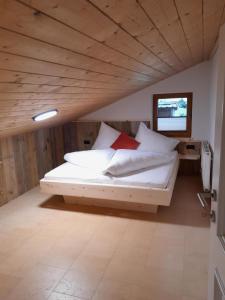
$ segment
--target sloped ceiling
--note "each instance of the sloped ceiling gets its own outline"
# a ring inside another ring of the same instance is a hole
[[[0,136],[28,130],[41,125],[33,122],[31,118],[34,114],[54,108],[58,108],[60,114],[50,121],[43,123],[47,125],[76,118],[174,74],[208,58],[215,44],[221,24],[225,23],[225,0],[46,0],[0,0]]]

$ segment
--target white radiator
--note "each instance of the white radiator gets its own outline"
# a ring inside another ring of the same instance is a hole
[[[212,158],[212,154],[209,143],[207,141],[203,141],[202,143],[201,152],[201,168],[203,187],[204,191],[211,191],[211,174]]]

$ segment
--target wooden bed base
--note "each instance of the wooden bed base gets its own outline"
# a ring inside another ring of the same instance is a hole
[[[72,204],[82,205],[93,206],[110,208],[126,210],[137,211],[146,212],[157,213],[158,207],[158,205],[152,205],[143,203],[139,203],[124,201],[113,200],[105,199],[100,199],[94,198],[96,199],[90,198],[81,197],[67,196],[63,196],[65,203]]]
[[[129,210],[156,212],[159,205],[165,206],[169,206],[170,204],[178,170],[179,162],[178,158],[173,169],[172,174],[167,187],[163,189],[138,186],[117,185],[94,183],[87,183],[75,181],[65,181],[48,180],[44,178],[40,180],[41,191],[49,194],[62,195],[66,203],[80,204],[124,209]]]

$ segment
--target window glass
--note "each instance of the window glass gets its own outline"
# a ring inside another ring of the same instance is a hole
[[[187,129],[187,98],[170,98],[168,99],[159,99],[158,102],[158,108],[157,106],[158,114],[157,127],[159,131],[183,131]]]
[[[188,92],[189,93],[180,93],[158,94],[153,94],[153,129],[162,133],[168,136],[187,137],[191,137],[192,119],[192,93]]]

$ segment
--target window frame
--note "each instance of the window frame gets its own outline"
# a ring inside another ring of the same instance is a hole
[[[192,131],[192,106],[193,94],[192,92],[189,92],[185,93],[172,93],[154,94],[153,97],[153,130],[160,133],[170,137],[191,137]],[[164,98],[187,98],[187,109],[186,126],[186,130],[178,131],[164,131],[158,130],[158,121],[157,123],[158,117],[158,100]]]

